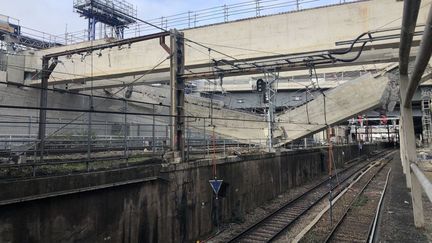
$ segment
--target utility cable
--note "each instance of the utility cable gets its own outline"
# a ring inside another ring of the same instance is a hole
[[[171,57],[169,55],[168,57],[164,59],[153,67],[153,68],[148,71],[139,77],[135,79],[132,83],[132,84],[140,79],[151,72],[163,63]],[[69,125],[67,124],[64,125],[57,129],[47,136],[46,137],[46,138],[50,138],[52,136],[56,134],[63,129]],[[77,116],[73,119],[71,121],[69,124],[70,124],[75,121],[82,117],[82,116],[87,113],[85,112]],[[96,107],[106,102],[104,101],[103,101],[96,105],[94,106]],[[115,93],[113,94],[116,94],[124,89],[126,87],[122,87],[124,88],[120,89]],[[34,145],[33,143],[32,146]],[[91,110],[90,112],[92,112]],[[93,111],[94,113],[94,110]]]

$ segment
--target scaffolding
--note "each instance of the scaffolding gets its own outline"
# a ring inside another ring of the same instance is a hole
[[[77,13],[84,17],[88,19],[88,40],[95,40],[96,36],[96,24],[101,23],[104,27],[109,26],[113,28],[115,34],[118,39],[124,39],[124,31],[127,26],[136,23],[137,15],[137,9],[131,4],[123,0],[74,0],[74,4],[73,6]]]
[[[422,128],[423,142],[427,144],[430,144],[432,136],[431,131],[431,105],[430,107],[431,97],[429,96],[424,96],[423,95],[421,104],[423,105],[421,106],[422,112]]]

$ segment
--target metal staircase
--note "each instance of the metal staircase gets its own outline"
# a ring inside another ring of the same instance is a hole
[[[430,144],[432,135],[431,132],[431,108],[430,104],[431,100],[429,96],[427,97],[423,97],[421,104],[422,104],[422,123],[423,137],[423,141],[428,144]]]

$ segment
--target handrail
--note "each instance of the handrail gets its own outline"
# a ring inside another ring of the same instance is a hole
[[[412,171],[417,178],[420,184],[431,202],[432,202],[432,184],[431,182],[418,167],[415,163],[411,163],[410,166]]]

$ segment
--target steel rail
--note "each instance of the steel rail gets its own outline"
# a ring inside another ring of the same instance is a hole
[[[388,171],[386,180],[384,188],[381,194],[381,195],[377,208],[375,218],[374,216],[374,221],[371,228],[369,232],[368,242],[371,243],[373,243],[375,238],[375,234],[377,222],[378,222],[379,216],[381,209],[383,200],[387,189],[389,177],[391,172],[391,167],[389,171]]]
[[[327,187],[326,183],[327,184],[331,179],[326,179],[310,189],[301,195],[291,200],[278,209],[274,211],[259,221],[249,227],[233,238],[227,242],[239,242],[243,238],[262,225],[273,217],[277,215],[284,210],[288,208],[308,195],[312,192],[319,189],[324,186]],[[329,193],[327,192],[318,199],[304,210],[287,224],[283,228],[278,231],[267,240],[269,242],[275,239],[293,223],[299,218],[303,215],[312,207]],[[346,181],[353,175],[365,168],[370,163],[365,162],[366,164],[347,176],[341,183]],[[344,173],[355,167],[357,165],[351,165],[338,173]],[[373,156],[376,157],[382,156],[382,153],[385,153],[387,151],[383,151]]]
[[[325,243],[330,242],[334,234],[345,219],[352,207],[355,202],[359,197],[360,195],[364,193],[365,190],[369,185],[372,181],[385,166],[386,165],[382,165],[380,169],[374,173],[374,174],[363,186],[356,197],[355,197],[346,210],[345,210],[343,215],[338,221],[332,228],[332,229],[324,241]],[[391,159],[388,161],[387,161],[388,163]]]

